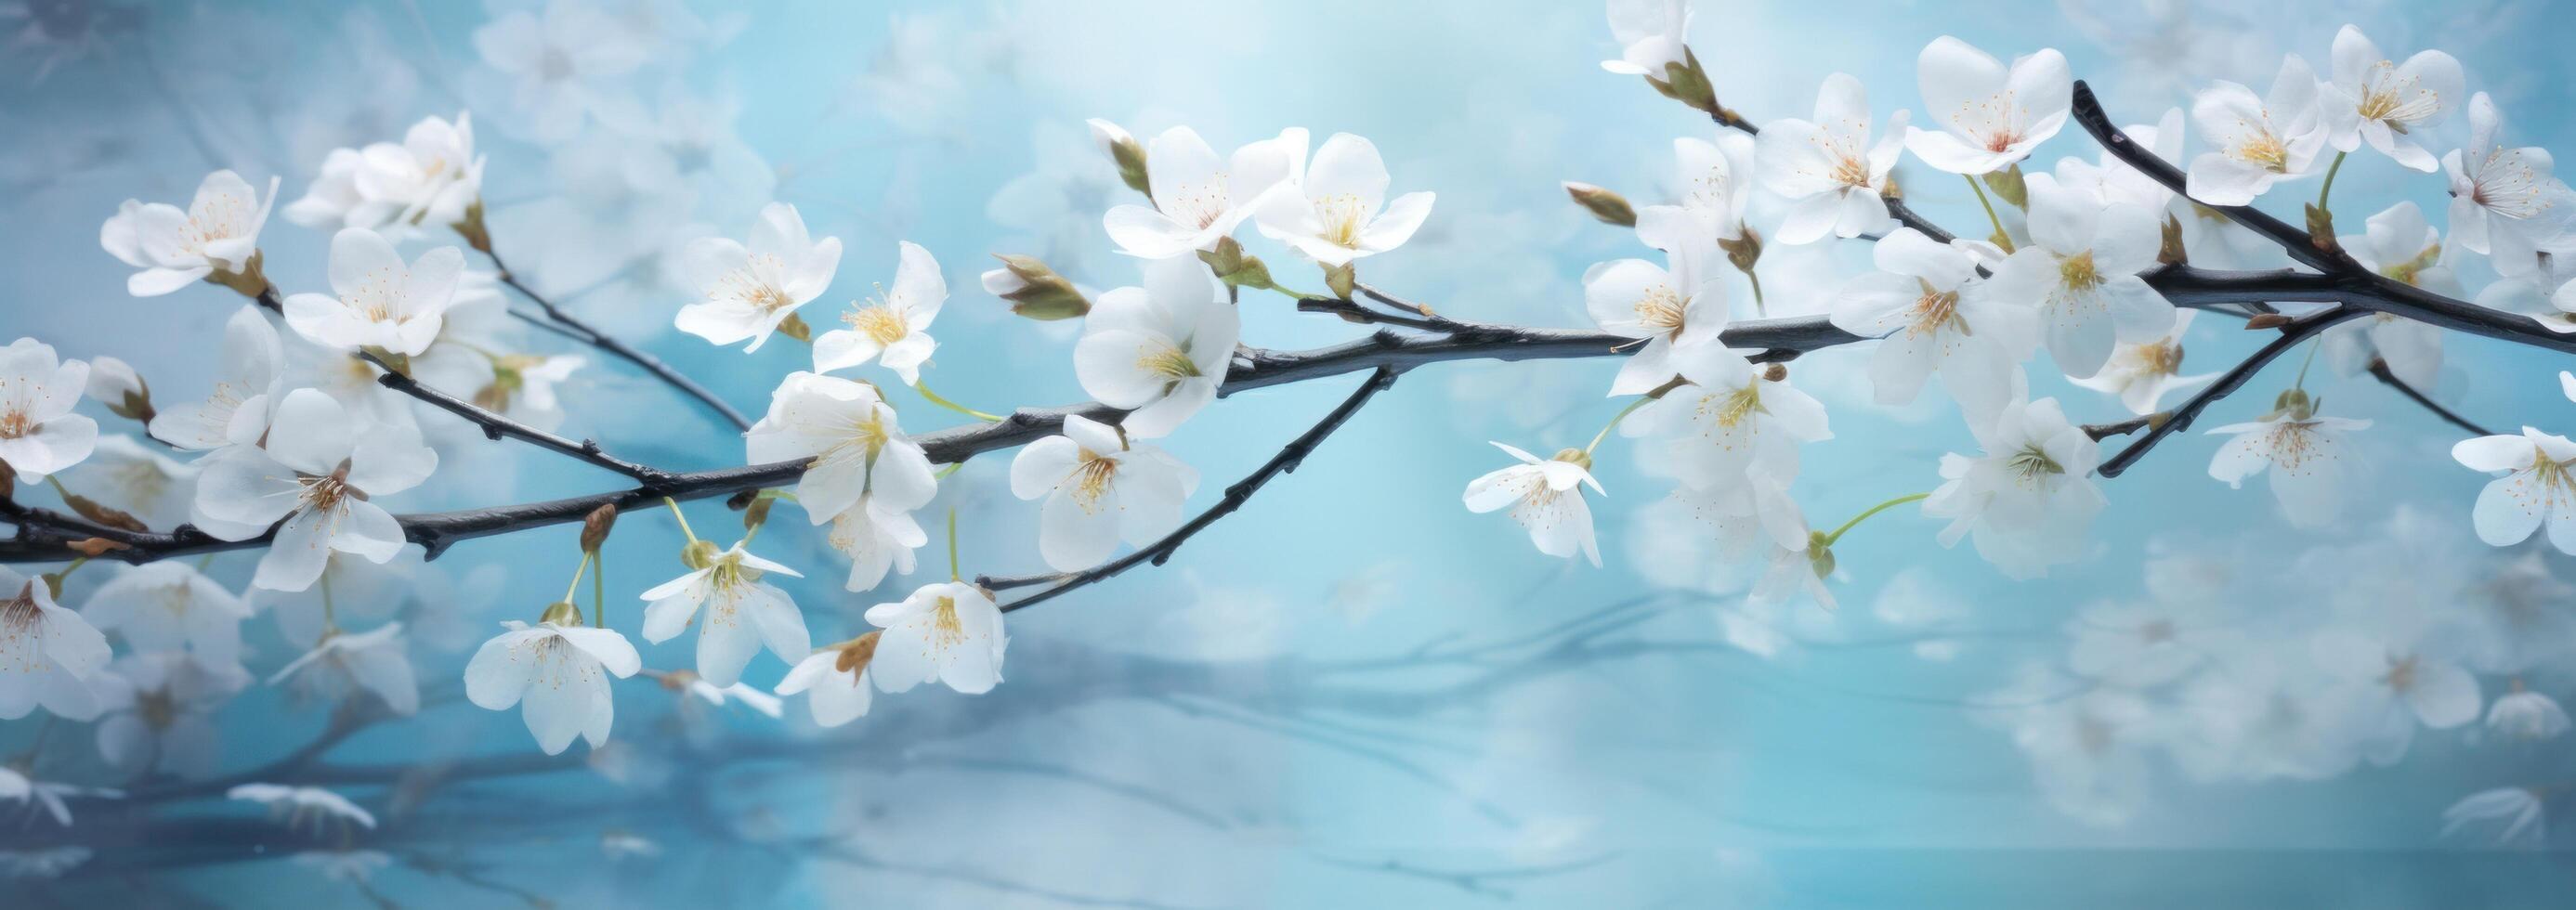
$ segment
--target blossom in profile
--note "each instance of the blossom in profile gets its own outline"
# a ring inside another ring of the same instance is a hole
[[[763,578],[770,573],[801,578],[795,570],[749,553],[741,541],[728,550],[716,551],[711,543],[692,548],[692,571],[641,593],[646,605],[642,635],[649,642],[658,644],[678,636],[703,609],[696,660],[697,673],[713,686],[722,687],[738,683],[742,669],[764,645],[781,659],[794,664],[810,654],[810,639],[802,614],[788,594]]]
[[[1601,564],[1591,513],[1579,487],[1588,485],[1597,493],[1606,495],[1589,471],[1590,457],[1581,451],[1569,448],[1546,460],[1500,442],[1491,443],[1520,463],[1477,477],[1466,486],[1462,501],[1471,512],[1484,513],[1508,509],[1508,515],[1525,529],[1540,552],[1550,556],[1570,557],[1580,553],[1597,567]]]
[[[273,178],[265,195],[231,170],[219,170],[205,177],[186,211],[167,203],[145,203],[130,199],[101,227],[100,244],[109,254],[140,270],[127,278],[128,293],[138,297],[166,295],[200,280],[257,275],[258,237],[273,204],[278,180]],[[244,294],[257,294],[256,286]]]
[[[836,236],[813,240],[796,208],[785,203],[772,203],[762,209],[745,242],[723,237],[700,237],[687,243],[679,266],[684,283],[696,289],[703,299],[681,307],[674,322],[680,330],[721,346],[749,340],[746,351],[756,351],[800,307],[819,296],[831,284],[841,257],[841,242]]]

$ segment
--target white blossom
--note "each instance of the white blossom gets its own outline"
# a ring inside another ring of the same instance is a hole
[[[1622,47],[1621,59],[1601,62],[1603,70],[1624,75],[1641,75],[1660,81],[1668,78],[1667,65],[1685,63],[1687,30],[1691,15],[1689,0],[1608,0],[1607,9],[1608,21],[1614,38]]]
[[[92,594],[82,609],[82,616],[102,632],[113,631],[123,636],[130,648],[143,652],[186,650],[212,665],[236,664],[241,658],[240,623],[252,615],[249,606],[238,596],[185,561],[168,560],[124,567]]]
[[[2409,169],[2433,173],[2439,164],[2412,136],[2437,123],[2462,99],[2465,81],[2458,61],[2437,49],[2419,52],[2402,63],[2393,63],[2357,28],[2347,24],[2336,34],[2331,51],[2332,75],[2323,98],[2334,147],[2350,152],[2365,142]]]
[[[1686,233],[1654,236],[1653,240],[1668,248],[1669,270],[1641,259],[1623,259],[1595,264],[1583,275],[1585,306],[1596,323],[1612,334],[1644,340],[1622,363],[1611,387],[1611,396],[1644,394],[1666,384],[1677,372],[1675,349],[1710,344],[1717,340],[1730,319],[1726,287],[1701,245],[1712,240]],[[1654,232],[1641,221],[1640,238]],[[1686,225],[1673,222],[1655,227],[1679,228]]]
[[[363,633],[347,633],[326,627],[317,645],[276,672],[266,681],[273,686],[291,680],[304,696],[333,703],[360,690],[371,693],[396,715],[409,716],[419,709],[418,683],[401,638],[403,624],[391,622]]]
[[[878,689],[897,694],[926,682],[940,682],[963,694],[986,693],[1000,682],[1007,643],[1002,614],[988,592],[971,584],[954,582],[926,584],[900,602],[876,604],[865,613],[867,621],[883,630],[869,669]]]
[[[593,749],[606,744],[614,716],[614,702],[609,677],[628,678],[641,668],[639,655],[623,635],[611,629],[548,622],[535,626],[512,620],[503,624],[506,631],[483,644],[465,668],[466,697],[479,707],[500,712],[521,704],[526,725],[546,755],[560,754],[577,736],[588,741]]]
[[[2268,471],[2271,488],[2287,517],[2295,526],[2311,528],[2328,526],[2340,517],[2353,463],[2346,434],[2370,427],[2370,421],[2318,415],[2304,393],[2292,392],[2280,407],[2256,422],[2233,424],[2210,429],[2208,434],[2233,436],[2217,450],[2208,469],[2210,476],[2237,488],[2248,478]]]
[[[1131,444],[1117,428],[1077,415],[1065,416],[1062,434],[1039,439],[1022,448],[1011,464],[1012,493],[1023,500],[1043,499],[1038,540],[1042,557],[1057,571],[1077,571],[1098,564],[1114,553],[1120,539],[1142,547],[1180,525],[1184,501],[1197,488],[1199,473],[1158,446]]]
[[[1783,243],[1808,243],[1829,235],[1847,238],[1882,229],[1890,218],[1884,199],[1889,177],[1904,150],[1909,111],[1897,110],[1888,120],[1883,137],[1871,142],[1871,115],[1864,86],[1855,77],[1839,72],[1829,75],[1819,89],[1812,121],[1785,118],[1764,125],[1758,141],[1759,172],[1763,186],[1793,201],[1776,236]]]
[[[377,825],[373,814],[334,792],[321,788],[262,783],[247,783],[233,787],[226,792],[227,799],[255,803],[268,807],[273,815],[283,815],[289,828],[300,827],[309,821],[319,830],[329,825],[352,826],[372,830]]]
[[[2162,337],[2150,341],[2118,345],[2103,368],[2091,377],[2072,380],[2076,385],[2116,396],[2131,413],[2143,416],[2156,413],[2167,393],[2194,388],[2216,378],[2217,372],[2184,376],[2179,373],[2184,357],[2183,339],[2197,311],[2178,308],[2173,328]]]
[[[873,493],[863,494],[859,501],[831,518],[832,525],[827,535],[827,543],[853,561],[844,589],[851,591],[868,591],[880,583],[889,571],[909,575],[916,567],[916,551],[927,543],[928,537],[910,510],[892,508],[882,504]]]
[[[426,480],[437,467],[438,455],[421,442],[417,428],[404,425],[362,427],[331,397],[313,389],[296,389],[279,403],[264,446],[231,445],[205,458],[193,511],[196,525],[223,540],[252,540],[276,525],[276,533],[253,578],[254,586],[289,591],[304,590],[319,577],[331,552],[351,553],[379,563],[391,560],[407,540],[401,525],[374,499],[408,490]]]
[[[126,435],[110,435],[99,438],[88,466],[66,485],[99,503],[124,511],[153,528],[170,529],[188,520],[198,471],[197,465],[177,461],[164,454],[168,449],[145,445]]]
[[[334,150],[325,160],[320,175],[304,196],[288,204],[283,214],[294,223],[310,227],[367,228],[398,237],[421,225],[454,225],[466,220],[469,208],[479,201],[484,161],[476,152],[470,112],[461,112],[453,122],[433,116],[424,118],[408,128],[401,142],[376,142],[357,150]]]
[[[128,402],[143,402],[149,404],[149,391],[147,385],[131,365],[116,357],[102,355],[88,359],[89,375],[84,386],[84,393],[89,399],[118,412],[123,416]]]
[[[1619,426],[1627,437],[1666,439],[1674,470],[1687,485],[1702,489],[1731,484],[1747,471],[1759,470],[1786,483],[1798,473],[1800,445],[1832,439],[1825,408],[1816,399],[1791,385],[1785,375],[1774,379],[1769,368],[1755,365],[1736,352],[1712,343],[1677,348],[1675,362],[1686,383],[1643,405]]]
[[[146,428],[153,437],[184,450],[205,451],[225,446],[254,444],[268,431],[272,406],[281,395],[283,350],[276,329],[256,307],[245,305],[226,320],[220,349],[222,368],[206,398],[161,407]]]
[[[1938,372],[1952,395],[1971,413],[1990,412],[2011,397],[2014,367],[2036,347],[2027,309],[2001,305],[1986,294],[1970,255],[1954,246],[1934,241],[1912,228],[1900,228],[1881,239],[1872,250],[1877,270],[1845,283],[1828,316],[1835,326],[1856,335],[1880,339],[1868,372],[1877,402],[1889,406],[1912,403],[1928,376]]]
[[[284,321],[304,338],[326,347],[344,351],[377,349],[404,356],[423,353],[438,336],[444,312],[452,305],[463,264],[462,252],[456,247],[432,248],[407,265],[386,237],[364,228],[347,228],[334,235],[329,256],[329,294],[299,292],[283,300]]]
[[[814,372],[823,373],[860,366],[874,359],[900,376],[907,385],[917,383],[919,367],[929,359],[937,344],[927,331],[947,296],[947,286],[937,262],[925,248],[905,240],[899,246],[899,262],[892,289],[863,307],[856,304],[840,318],[847,327],[822,333],[813,339]]]
[[[1261,209],[1273,193],[1296,191],[1292,182],[1303,168],[1309,135],[1302,128],[1291,128],[1272,139],[1249,143],[1222,160],[1196,132],[1185,126],[1164,131],[1149,143],[1151,206],[1124,204],[1111,209],[1104,218],[1105,230],[1124,253],[1149,259],[1166,259],[1212,249],[1245,219]]]
[[[822,524],[858,505],[865,496],[880,510],[907,513],[925,506],[936,493],[936,480],[924,450],[900,429],[893,409],[883,401],[875,387],[866,383],[799,371],[788,376],[774,393],[768,413],[745,434],[748,461],[754,464],[810,458],[796,486],[797,500],[814,524]]]
[[[865,644],[844,645],[867,649],[851,669],[842,669],[846,657],[843,647],[819,650],[794,666],[776,687],[776,694],[783,696],[806,694],[813,719],[818,725],[829,728],[844,725],[868,713],[873,697],[870,666],[877,640],[867,640]]]
[[[108,663],[111,651],[103,635],[81,616],[56,604],[46,583],[0,565],[0,719],[17,720],[39,707],[68,720],[87,720],[97,716],[102,707],[95,688],[95,678]]]
[[[2268,95],[2259,97],[2243,84],[2222,80],[2195,96],[2191,114],[2214,148],[2190,161],[2185,190],[2191,198],[2212,205],[2248,205],[2280,180],[2312,174],[2317,157],[2327,145],[2329,134],[2319,103],[2320,85],[2310,65],[2296,54],[2286,57]]]
[[[1482,475],[1468,484],[1462,498],[1470,512],[1485,513],[1508,508],[1510,517],[1525,528],[1539,551],[1549,556],[1570,557],[1580,553],[1596,566],[1601,564],[1590,511],[1579,487],[1587,484],[1597,493],[1606,495],[1589,471],[1589,457],[1579,450],[1567,449],[1548,459],[1540,459],[1525,451],[1500,442],[1491,443],[1520,463]]]
[[[2546,149],[2535,147],[2505,148],[2498,141],[2502,119],[2489,95],[2480,91],[2469,102],[2470,139],[2464,148],[2449,152],[2441,159],[2450,183],[2449,227],[2454,241],[2471,251],[2494,256],[2501,271],[2514,271],[2513,263],[2530,261],[2537,253],[2536,245],[2565,233],[2570,217],[2576,217],[2576,193],[2553,175],[2554,159]]]
[[[2550,543],[2562,552],[2576,554],[2576,442],[2526,426],[2520,435],[2492,435],[2458,442],[2451,451],[2454,459],[2469,469],[2501,475],[2487,484],[2476,501],[2472,521],[2481,540],[2493,546],[2509,546],[2522,542],[2547,523]]]
[[[2171,682],[2217,658],[2226,640],[2222,617],[2202,603],[2183,603],[2160,599],[2141,604],[2103,604],[2087,608],[2065,626],[2072,640],[2067,656],[2068,668],[2079,675],[2126,687],[2149,687]]]
[[[748,553],[739,541],[731,549],[717,552],[708,544],[706,557],[690,572],[642,593],[646,602],[643,630],[645,640],[658,644],[678,636],[704,607],[707,614],[700,628],[696,660],[697,674],[717,687],[738,683],[742,669],[763,646],[791,665],[810,654],[810,638],[802,615],[787,593],[762,579],[768,572],[802,578],[792,569]]]
[[[1215,398],[1230,366],[1241,328],[1237,308],[1223,297],[1207,269],[1194,259],[1184,257],[1148,263],[1142,287],[1121,287],[1102,294],[1086,319],[1074,353],[1076,374],[1086,394],[1106,405],[1130,411],[1120,424],[1132,439],[1163,438]]]
[[[2444,639],[2415,628],[2358,628],[2339,626],[2323,630],[2311,641],[2312,652],[2319,668],[2357,696],[2356,717],[2364,757],[2377,766],[2393,764],[2408,751],[2418,727],[2449,730],[2479,718],[2482,702],[2478,680],[2446,652]]]
[[[1375,145],[1365,138],[1347,133],[1334,133],[1313,154],[1302,175],[1292,172],[1285,187],[1269,194],[1255,215],[1261,233],[1287,243],[1308,257],[1326,266],[1343,266],[1356,259],[1393,250],[1408,241],[1428,216],[1436,196],[1426,191],[1407,193],[1390,201],[1385,197],[1391,179]]]
[[[2539,847],[2546,839],[2546,806],[2539,793],[2526,787],[2504,787],[2477,792],[2460,800],[2443,811],[2442,837],[2450,839],[2472,834],[2484,844],[2497,847],[2530,849]]]
[[[646,62],[647,49],[628,31],[585,0],[551,0],[541,12],[511,11],[473,31],[472,41],[483,62],[508,80],[511,102],[538,141],[551,143],[572,137],[584,126],[586,115],[610,107],[616,100],[616,82]]]
[[[2002,169],[2027,156],[2035,146],[2058,133],[2071,111],[2072,74],[2063,55],[2053,48],[2015,59],[2009,67],[1994,57],[1954,37],[1940,36],[1924,48],[1918,59],[1918,80],[1935,130],[1908,126],[1906,147],[1937,170],[1974,176]]]
[[[112,663],[99,688],[103,711],[94,737],[102,760],[133,774],[157,769],[185,776],[203,776],[219,766],[222,733],[214,715],[224,704],[250,684],[251,676],[238,665],[209,663],[199,656],[173,652],[130,654]]]
[[[813,240],[795,206],[773,202],[764,207],[745,242],[722,237],[701,237],[689,242],[682,256],[681,275],[705,299],[681,307],[674,323],[680,330],[722,346],[749,339],[746,351],[756,351],[796,309],[816,298],[830,285],[841,257],[841,242],[836,236]]]
[[[275,199],[277,179],[273,177],[265,196],[231,170],[218,170],[203,179],[187,211],[165,203],[146,204],[130,198],[101,228],[101,247],[120,260],[141,270],[128,278],[128,293],[138,297],[166,295],[209,276],[247,274],[258,252],[258,237]]]
[[[2568,732],[2571,725],[2569,717],[2561,706],[2547,695],[2524,688],[2517,682],[2513,690],[2495,700],[2489,708],[2485,722],[2489,729],[2512,740],[2529,742],[2553,739]]]
[[[97,423],[91,418],[74,412],[87,384],[89,365],[81,361],[60,361],[51,346],[23,336],[0,351],[0,459],[25,482],[35,484],[90,457],[97,439]]]
[[[2394,280],[2448,295],[2458,295],[2460,285],[2446,259],[2439,231],[2431,226],[2415,203],[2405,200],[2368,218],[2364,235],[2342,235],[2337,241],[2359,265]],[[2435,386],[2442,364],[2442,331],[2434,326],[2382,313],[2371,313],[2367,317],[2333,326],[2323,337],[2323,351],[2339,370],[2348,375],[2364,371],[2374,359],[2384,361],[2397,378],[2420,390]]]
[[[2175,307],[2137,274],[2156,265],[2162,231],[2155,213],[2130,203],[2103,204],[2082,191],[2059,186],[2050,174],[2027,176],[2030,241],[1998,266],[1985,287],[2000,304],[2035,309],[2047,346],[2061,371],[2073,378],[2098,374],[2118,342],[2140,343],[2155,340],[2173,330]]]
[[[1989,425],[1974,428],[1984,454],[1978,457],[1944,454],[1938,469],[1945,482],[1922,503],[1924,515],[1952,520],[1939,536],[1945,547],[1972,533],[1979,554],[2016,579],[2041,576],[2051,566],[2071,561],[2081,555],[2087,528],[2107,502],[2089,475],[2097,465],[2098,445],[2082,428],[2069,422],[2055,398],[2005,405]]]

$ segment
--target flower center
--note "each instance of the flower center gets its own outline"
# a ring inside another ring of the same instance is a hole
[[[2165,643],[2174,640],[2176,633],[2176,629],[2172,621],[2159,619],[2144,623],[2137,632],[2142,641],[2149,644]]]
[[[299,476],[298,481],[300,486],[299,501],[306,507],[318,511],[329,511],[340,507],[345,499],[364,497],[347,483],[348,465],[344,462],[334,473],[324,476]]]
[[[2071,291],[2083,292],[2096,289],[2106,281],[2097,268],[2092,251],[2087,250],[2072,256],[2062,257],[2059,262],[2062,286]]]
[[[2255,125],[2241,139],[2232,152],[2237,159],[2263,166],[2267,170],[2276,173],[2286,173],[2288,169],[2287,146],[2267,128]]]
[[[2065,474],[2065,467],[2037,445],[2027,445],[2011,455],[2006,461],[2007,470],[2025,482],[2035,481],[2051,475]]]
[[[135,707],[138,717],[154,730],[167,730],[179,715],[176,699],[165,690],[137,692]]]
[[[1315,207],[1321,215],[1324,228],[1322,239],[1339,247],[1357,249],[1360,244],[1360,235],[1371,213],[1364,201],[1352,194],[1339,194],[1312,200]]]
[[[1646,327],[1669,333],[1678,333],[1685,323],[1687,301],[1672,286],[1659,284],[1648,288],[1633,307],[1640,323]]]
[[[881,347],[889,345],[905,337],[909,329],[903,311],[891,302],[856,309],[841,316],[844,323],[869,338]]]
[[[1721,395],[1706,396],[1701,400],[1699,408],[1701,414],[1721,427],[1731,429],[1739,425],[1750,415],[1760,409],[1760,396],[1758,383],[1749,383],[1743,387]]]
[[[2409,691],[2415,683],[2418,666],[2418,658],[2411,654],[2400,658],[2391,658],[2389,671],[2382,679],[2393,692],[2403,693]]]
[[[0,439],[17,439],[28,435],[34,428],[34,422],[28,412],[21,407],[13,405],[4,411],[0,411]]]
[[[1117,459],[1082,450],[1073,474],[1073,496],[1086,513],[1096,512],[1100,501],[1110,488],[1119,466]]]
[[[1199,368],[1183,350],[1176,346],[1165,344],[1139,357],[1137,367],[1151,374],[1161,376],[1172,382],[1202,376]]]
[[[933,636],[934,644],[942,650],[962,643],[966,637],[954,598],[950,596],[937,597],[932,613]]]
[[[2379,271],[2385,276],[2408,285],[2418,285],[2421,273],[2438,263],[2442,248],[2439,242],[2428,246],[2414,257],[2406,261],[2383,266]]]
[[[1954,329],[1965,335],[1967,328],[1956,312],[1961,296],[1957,291],[1937,291],[1927,282],[1921,282],[1922,293],[1914,305],[1912,323],[1908,334],[1917,337],[1936,333],[1944,329]]]
[[[1835,163],[1829,175],[1830,179],[1840,185],[1851,188],[1864,189],[1870,185],[1869,163],[1858,156],[1846,153],[1835,157]]]
[[[2180,345],[2167,339],[2137,346],[2143,373],[2152,376],[2177,374],[2183,359],[2184,353]]]
[[[2383,122],[2396,133],[2406,133],[2408,125],[2430,116],[2441,105],[2438,93],[2421,88],[2415,78],[2397,78],[2392,62],[2383,60],[2375,64],[2365,79],[2358,110],[2362,119]]]

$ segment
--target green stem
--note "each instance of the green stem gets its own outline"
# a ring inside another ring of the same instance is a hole
[[[1838,541],[1840,537],[1870,517],[1897,506],[1926,499],[1931,493],[1925,492],[1900,496],[1878,504],[1858,514],[1825,536],[1824,544],[1829,547]]]
[[[1748,268],[1742,270],[1749,280],[1753,297],[1757,312],[1757,317],[1767,317],[1767,310],[1762,287],[1757,276],[1752,269]]]
[[[2328,203],[2331,191],[2340,168],[2349,153],[2339,151],[2331,163],[2325,176],[2317,202],[2318,209],[2327,213],[2330,218],[2331,213]]]
[[[330,591],[327,570],[316,582],[316,586],[319,591],[324,613],[324,626],[320,638],[325,641],[337,633],[336,616],[334,601]]]
[[[572,601],[591,562],[591,557],[590,553],[585,553],[577,566],[576,573],[568,586],[565,594],[561,599],[566,602]]]
[[[1623,420],[1632,413],[1649,402],[1656,400],[1654,396],[1639,396],[1616,414],[1596,435],[1584,449],[1586,456],[1590,455]]]
[[[946,533],[950,558],[952,582],[962,580],[957,539],[957,511],[953,507],[948,510]]]
[[[935,393],[922,382],[916,381],[913,387],[921,396],[933,404],[988,422],[1002,422],[1006,417],[972,409],[951,401]]]
[[[950,463],[934,472],[934,480],[944,480],[962,468],[965,462],[960,461]]]
[[[2313,363],[2318,351],[2321,347],[2322,337],[2311,341],[2308,347],[2308,352],[2294,381],[2294,388],[2303,391],[2305,377]]]
[[[1988,217],[1994,228],[1994,240],[2004,253],[2008,254],[2015,251],[2009,235],[2004,228],[1997,213],[1977,177],[1968,175],[1963,175]]]
[[[600,629],[608,628],[604,603],[604,551],[590,554],[590,559],[595,563],[592,575],[594,601],[592,613],[593,624]]]
[[[699,541],[694,534],[676,500],[668,496],[664,496],[663,501],[673,514],[679,526],[688,542],[693,545]]]

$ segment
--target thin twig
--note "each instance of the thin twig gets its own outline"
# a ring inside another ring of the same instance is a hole
[[[672,482],[673,475],[661,469],[621,459],[606,453],[596,442],[586,439],[576,441],[511,419],[422,383],[392,368],[373,354],[361,352],[355,356],[380,369],[379,384],[455,415],[476,425],[488,439],[513,438],[636,479],[651,488]]]
[[[2419,390],[2395,376],[2384,360],[2375,358],[2369,368],[2370,374],[2453,426],[2479,436],[2496,435],[2495,432],[2465,418],[2448,408],[2436,402]]]
[[[1054,586],[1000,606],[1004,613],[1025,608],[1099,582],[1144,563],[1162,565],[1191,537],[1242,506],[1252,495],[1277,476],[1292,472],[1321,442],[1355,415],[1372,397],[1392,385],[1399,374],[1396,368],[1381,366],[1342,403],[1244,479],[1229,487],[1220,501],[1166,536],[1121,558],[1060,578]],[[1025,586],[1024,580],[979,577],[977,583],[987,588]]]
[[[486,252],[501,282],[536,304],[550,320],[588,336],[589,344],[642,369],[674,388],[700,401],[739,430],[749,430],[751,421],[712,392],[659,359],[596,329],[566,312],[519,279],[495,252]]]

